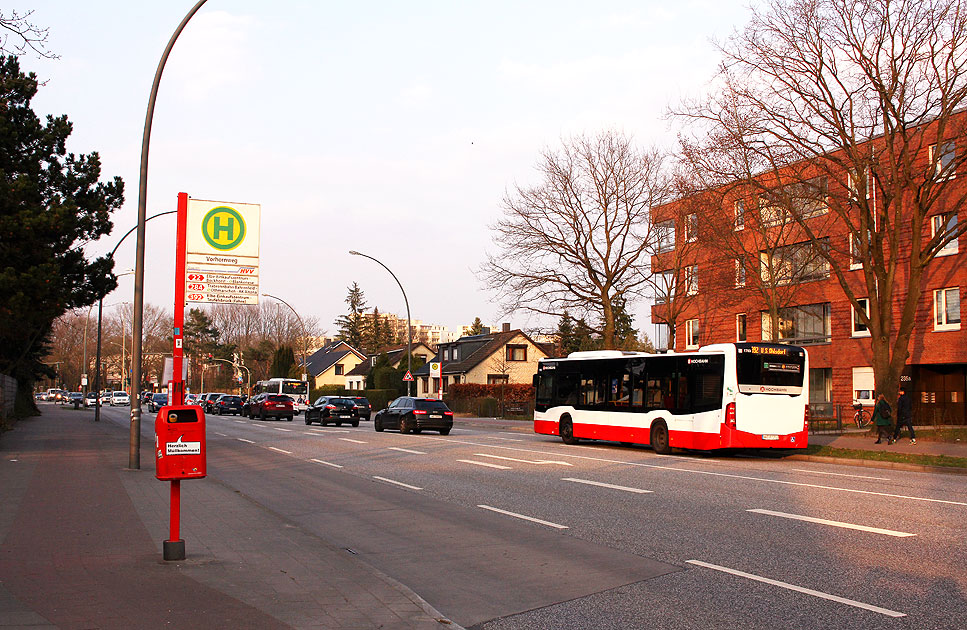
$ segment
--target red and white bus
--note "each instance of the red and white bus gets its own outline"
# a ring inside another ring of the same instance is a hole
[[[290,396],[293,400],[294,404],[293,406],[296,414],[304,412],[308,406],[309,390],[308,382],[294,379],[276,377],[267,380],[259,381],[255,385],[253,394],[256,395],[261,393],[282,394]]]
[[[705,346],[695,352],[658,354],[617,351],[576,352],[565,358],[540,360],[534,380],[536,391],[534,427],[536,434],[558,435],[569,445],[583,439],[604,440],[651,445],[657,453],[668,453],[674,448],[707,450],[735,448],[806,448],[808,431],[808,355],[802,347],[768,343],[732,343]]]

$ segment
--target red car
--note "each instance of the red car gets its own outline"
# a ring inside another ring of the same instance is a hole
[[[262,420],[266,420],[269,417],[284,418],[288,421],[292,421],[294,414],[294,400],[289,396],[278,394],[261,394],[251,401],[248,406],[248,416],[253,419],[257,417]]]

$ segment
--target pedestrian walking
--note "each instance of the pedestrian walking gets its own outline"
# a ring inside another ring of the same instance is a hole
[[[882,443],[884,436],[889,444],[891,440],[890,429],[892,425],[892,410],[882,391],[878,396],[874,409],[872,419],[877,428],[877,439],[874,444]]]
[[[898,439],[903,426],[908,426],[910,434],[910,443],[916,445],[915,433],[912,418],[912,402],[906,391],[906,387],[902,386],[899,389],[899,394],[896,407],[896,424],[892,438],[890,443],[895,443]]]

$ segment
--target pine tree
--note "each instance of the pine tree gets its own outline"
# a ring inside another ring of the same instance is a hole
[[[468,332],[469,335],[472,336],[482,334],[483,330],[483,325],[481,319],[477,316],[472,323]]]
[[[30,107],[39,85],[34,73],[22,74],[16,56],[0,56],[0,297],[0,372],[18,379],[18,405],[20,413],[28,413],[34,402],[31,393],[34,380],[49,370],[40,362],[47,353],[53,321],[71,309],[91,305],[117,285],[111,271],[114,261],[106,256],[92,260],[85,257],[85,245],[111,232],[110,214],[123,204],[123,184],[119,177],[108,183],[99,182],[101,166],[97,152],[79,156],[66,151],[66,142],[73,128],[66,116],[48,116],[43,123]]]
[[[345,301],[349,307],[348,314],[339,317],[336,321],[338,329],[337,339],[345,342],[357,349],[364,348],[365,322],[363,316],[367,309],[363,292],[355,281],[348,291]]]

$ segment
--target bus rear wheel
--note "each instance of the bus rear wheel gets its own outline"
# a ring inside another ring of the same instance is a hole
[[[664,421],[658,421],[652,424],[650,435],[650,443],[654,451],[659,454],[670,454],[672,450],[670,446],[668,429]]]
[[[562,440],[565,444],[572,445],[576,444],[580,441],[574,436],[573,429],[573,425],[571,417],[566,415],[561,418],[559,425],[559,434]]]

